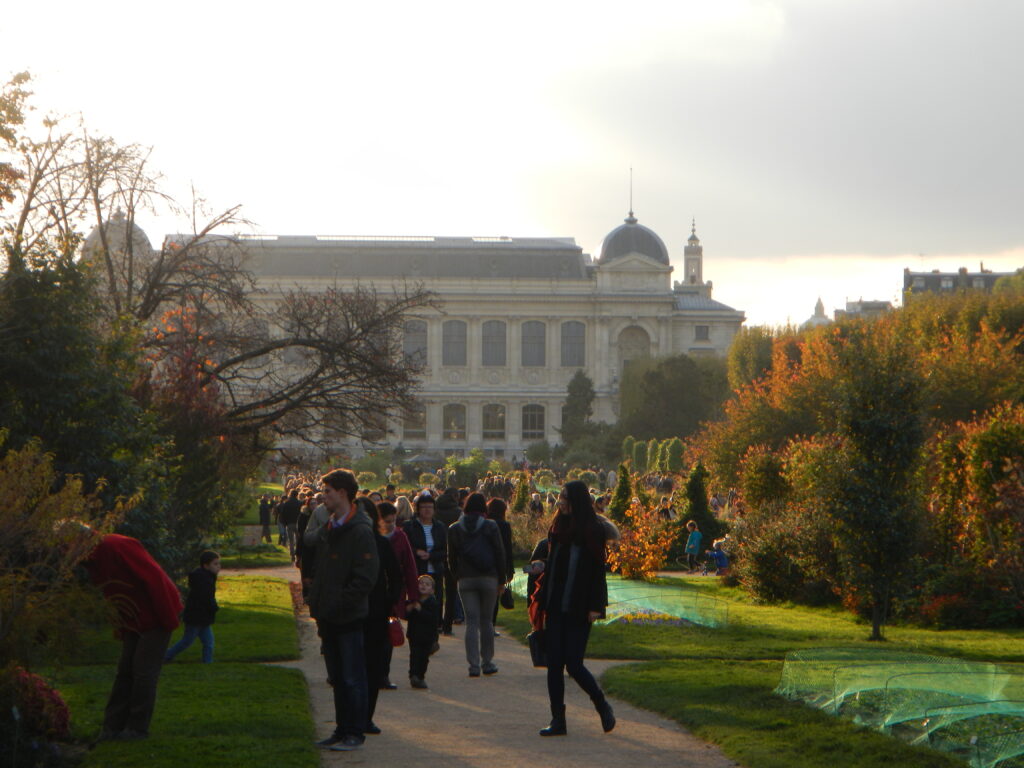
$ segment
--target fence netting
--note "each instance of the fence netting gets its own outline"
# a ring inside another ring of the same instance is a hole
[[[775,693],[910,741],[954,754],[977,768],[1021,768],[1024,764],[1024,669],[1010,665],[883,649],[821,648],[787,653],[780,682]]]
[[[606,618],[597,622],[603,624],[615,623],[697,625],[713,628],[727,627],[729,615],[727,602],[703,594],[696,590],[683,587],[628,580],[610,574],[607,579],[609,604],[606,610]],[[518,595],[526,596],[527,576],[519,572],[512,581],[512,588]]]

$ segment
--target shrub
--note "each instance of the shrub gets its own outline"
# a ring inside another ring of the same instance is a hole
[[[361,489],[362,488],[369,488],[377,486],[378,475],[376,473],[367,471],[362,471],[357,473],[357,481]]]
[[[619,464],[616,486],[608,509],[609,517],[618,523],[622,523],[625,519],[626,510],[632,499],[632,480],[626,464]]]
[[[598,488],[599,484],[599,478],[596,472],[590,470],[586,470],[579,473],[578,479],[585,483],[590,488]]]
[[[638,501],[633,501],[627,508],[619,542],[609,550],[608,561],[613,571],[620,573],[625,579],[652,579],[658,570],[663,568],[674,538],[674,532],[658,518],[656,510],[645,506]]]
[[[534,485],[541,490],[548,490],[557,487],[556,481],[553,472],[546,470],[541,470],[533,474]]]
[[[423,473],[419,475],[419,486],[433,488],[436,484],[438,479],[436,475],[432,473]]]

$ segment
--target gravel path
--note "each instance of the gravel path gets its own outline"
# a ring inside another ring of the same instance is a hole
[[[441,637],[441,650],[432,657],[427,676],[429,691],[412,690],[407,682],[408,646],[395,649],[391,679],[400,686],[396,691],[381,691],[374,721],[384,733],[368,737],[362,750],[345,753],[323,751],[321,765],[330,766],[345,764],[385,768],[414,763],[425,768],[523,768],[555,764],[562,768],[613,766],[617,768],[734,768],[738,765],[714,747],[695,738],[672,721],[613,699],[618,724],[612,733],[604,734],[590,701],[570,678],[566,683],[568,737],[540,738],[536,732],[550,720],[543,669],[532,668],[526,647],[506,636],[496,638],[495,661],[501,671],[493,677],[468,678],[461,626],[456,626],[455,637]],[[279,665],[301,669],[307,678],[318,739],[330,734],[334,725],[332,692],[327,683],[315,625],[304,612],[298,620],[302,659]],[[286,567],[223,572],[246,573],[297,579],[297,569]],[[620,661],[587,660],[587,666],[597,676]]]

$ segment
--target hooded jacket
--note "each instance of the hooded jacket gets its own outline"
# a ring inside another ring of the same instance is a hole
[[[380,566],[377,545],[371,520],[364,512],[354,508],[345,523],[334,527],[328,522],[316,531],[316,565],[314,581],[310,589],[308,601],[311,616],[319,622],[335,625],[345,625],[365,619],[369,611],[369,595],[376,583]]]

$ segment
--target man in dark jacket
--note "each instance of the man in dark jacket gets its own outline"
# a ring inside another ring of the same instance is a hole
[[[350,470],[336,469],[323,476],[324,505],[330,514],[321,525],[312,518],[306,534],[316,541],[316,569],[308,600],[311,615],[317,622],[328,675],[333,684],[337,726],[333,734],[317,744],[335,751],[347,751],[360,748],[364,742],[367,723],[368,690],[362,627],[369,612],[369,596],[378,578],[379,560],[372,522],[368,516],[353,506],[359,486],[354,475]]]
[[[302,507],[302,503],[298,497],[298,489],[293,489],[286,500],[278,507],[278,521],[284,527],[291,558],[294,562],[296,556],[297,524]]]

